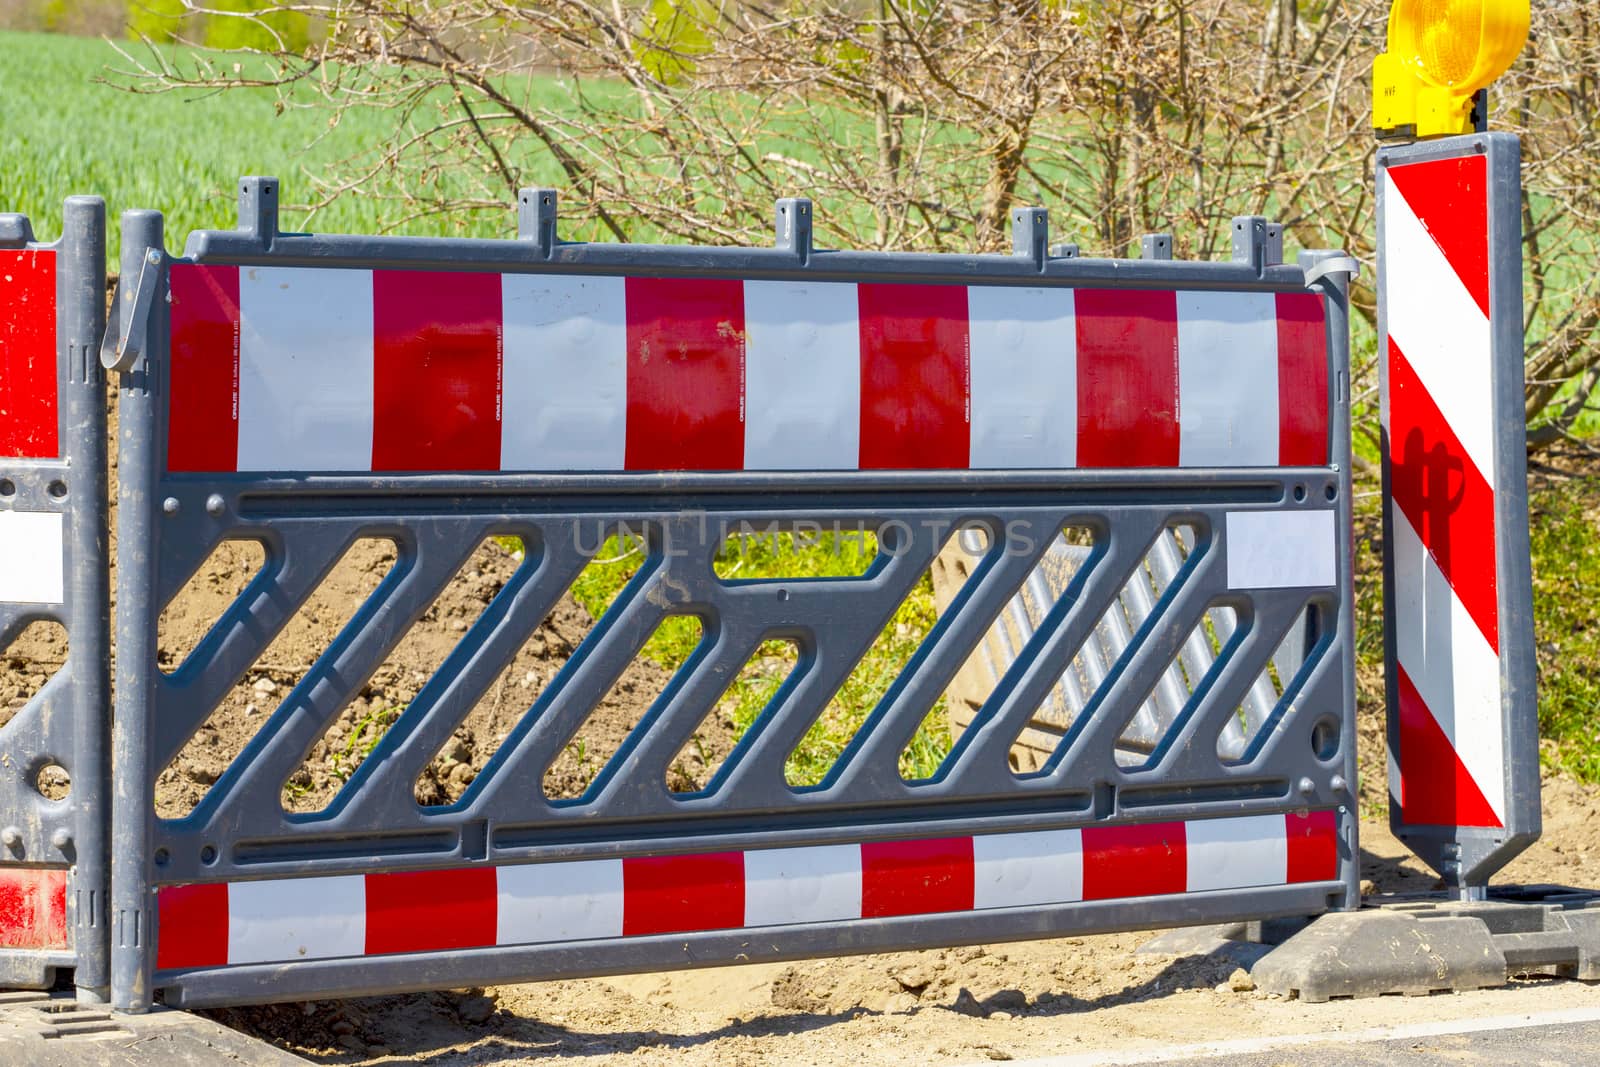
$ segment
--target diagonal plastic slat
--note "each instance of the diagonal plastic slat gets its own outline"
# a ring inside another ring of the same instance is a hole
[[[283,825],[280,793],[283,784],[355,693],[367,681],[465,563],[482,538],[425,540],[421,531],[415,551],[402,546],[398,562],[291,691],[193,813],[197,819],[213,819],[223,808],[239,825],[264,831]]]
[[[269,554],[258,574],[219,617],[179,668],[168,676],[152,669],[150,675],[160,713],[154,717],[156,767],[167,766],[228,692],[245,674],[326,578],[348,547],[348,543],[329,544],[321,549],[287,538],[279,555]]]
[[[1097,544],[1098,560],[1093,556],[1086,562],[952,751],[940,775],[963,786],[1005,791],[1016,787],[1006,758],[1016,737],[1085,644],[1092,639],[1104,615],[1135,568],[1140,567],[1149,542],[1159,530],[1160,518],[1148,516],[1126,523],[1114,538]]]
[[[342,826],[380,828],[393,820],[393,813],[414,803],[414,781],[484,695],[490,685],[544,621],[588,561],[572,549],[554,541],[537,562],[527,558],[387,731],[326,810],[341,817]]]
[[[832,773],[837,776],[836,795],[847,798],[876,796],[905,789],[898,768],[899,756],[962,665],[1021,586],[1049,546],[1059,524],[1046,518],[1025,521],[1020,531],[1037,547],[1028,552],[1013,552],[1000,545],[974,571],[904,670],[861,726],[850,746],[841,754]]]

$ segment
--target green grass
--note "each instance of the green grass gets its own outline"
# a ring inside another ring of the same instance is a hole
[[[141,96],[105,83],[130,81],[113,72],[130,64],[105,40],[0,31],[0,210],[30,214],[40,239],[52,240],[60,228],[62,199],[73,192],[104,195],[112,215],[133,207],[154,208],[166,213],[168,246],[181,250],[185,234],[194,229],[233,227],[236,217],[234,182],[243,174],[277,175],[284,182],[283,228],[343,232],[373,232],[386,227],[385,204],[349,195],[312,217],[292,206],[312,199],[311,175],[326,177],[344,160],[387,142],[394,134],[394,119],[378,112],[352,111],[331,131],[326,111],[292,106],[280,110],[273,90],[233,90],[223,94],[187,91]],[[400,230],[417,235],[514,236],[515,216],[509,196],[503,217],[474,213],[459,217],[418,219]],[[553,78],[537,79],[533,91],[554,99],[564,92]],[[536,180],[553,181],[556,175],[533,168]],[[303,92],[289,102],[314,103],[315,96]],[[137,55],[144,46],[126,41],[121,45]],[[113,223],[110,253],[115,261],[117,242]]]
[[[422,170],[399,170],[311,215],[294,207],[316,199],[315,180],[354,172],[349,160],[371,160],[373,151],[397,141],[396,113],[352,107],[332,126],[328,104],[310,87],[280,98],[272,88],[135,94],[118,87],[139,84],[129,61],[107,40],[0,31],[0,210],[27,212],[47,240],[59,230],[61,198],[74,191],[102,194],[113,213],[138,206],[166,213],[169,246],[180,249],[189,230],[233,227],[235,219],[234,181],[243,174],[275,175],[283,180],[283,229],[354,233],[397,232],[426,236],[511,237],[515,224],[510,192],[484,186],[483,175],[429,150],[413,153]],[[815,165],[828,172],[827,156],[870,159],[875,151],[871,118],[816,102],[730,94],[701,100],[704,110],[716,113],[724,136],[752,160],[776,157],[798,161],[799,171],[768,162],[761,165],[782,196],[803,192],[821,197],[816,221],[819,246],[859,246],[879,221],[877,206],[805,170]],[[758,235],[770,231],[771,211],[760,192],[739,205],[724,205],[711,182],[684,192],[677,168],[648,124],[631,121],[636,104],[622,85],[589,79],[581,85],[585,101],[607,113],[613,152],[640,162],[636,193],[649,197],[651,176],[661,178],[661,196],[688,196],[697,212]],[[906,143],[923,143],[951,220],[940,232],[959,251],[971,248],[954,219],[973,210],[985,176],[978,132],[945,122],[924,130],[919,119],[905,119]],[[1058,202],[1057,226],[1067,233],[1089,224],[1060,201],[1067,172],[1055,152],[1039,149],[1017,191],[1022,202]],[[552,76],[526,74],[507,84],[521,104],[556,115],[578,116],[574,85]],[[529,137],[503,149],[521,185],[569,185],[554,159]],[[434,202],[455,193],[487,208],[405,219],[396,198],[403,188]],[[574,239],[612,239],[595,220],[573,214],[563,218],[562,234]],[[224,71],[237,62],[246,75],[271,73],[271,60],[208,52]],[[633,241],[670,240],[657,225],[623,213],[622,223]],[[179,69],[188,69],[192,49],[164,47]],[[146,44],[124,41],[119,46],[148,61]],[[737,183],[756,194],[757,178],[746,173]],[[432,120],[431,107],[418,107],[418,122]]]
[[[128,92],[124,86],[141,84],[117,46],[148,64],[148,45],[56,35],[0,31],[0,210],[26,212],[43,240],[59,233],[62,197],[76,192],[103,195],[113,215],[131,207],[154,208],[166,214],[168,245],[177,250],[190,230],[230,228],[236,223],[235,180],[245,174],[278,176],[283,182],[282,229],[353,233],[396,232],[424,236],[514,237],[515,207],[508,190],[503,211],[489,209],[395,220],[402,209],[394,198],[404,183],[431,199],[454,192],[481,202],[480,176],[449,166],[377,180],[366,195],[346,195],[315,214],[296,208],[317,198],[313,180],[354,172],[350,163],[397,139],[397,113],[353,107],[333,126],[327,104],[311,88],[297,89],[281,100],[274,89],[182,90],[156,94]],[[764,132],[752,149],[815,163],[819,154],[800,140],[803,123],[750,99],[729,102],[730,121],[764,123]],[[577,112],[572,85],[552,76],[530,75],[516,79],[515,93],[531,106],[569,115]],[[566,181],[554,159],[525,139],[506,151],[523,184],[563,186]],[[631,105],[621,88],[588,81],[583,88],[586,98],[628,113]],[[870,126],[840,118],[834,139],[869,151]],[[563,234],[576,239],[605,239],[593,219],[564,219]],[[843,217],[819,220],[822,226],[870,227],[869,212],[857,204]],[[270,60],[222,54],[223,69],[238,61],[247,75],[271,73]],[[638,140],[642,158],[651,156],[651,134],[624,126],[616,136]],[[634,220],[629,236],[638,242],[663,239],[654,228]],[[191,49],[162,48],[180,70],[190,67]],[[698,208],[715,216],[719,203],[705,200]],[[110,253],[115,263],[118,244],[113,224]],[[662,174],[671,169],[663,152]]]
[[[400,117],[391,111],[352,107],[333,125],[329,105],[309,86],[280,97],[272,88],[133,93],[123,87],[142,84],[118,47],[150,65],[149,45],[57,35],[0,31],[0,210],[28,213],[40,238],[50,240],[60,231],[62,198],[76,192],[105,196],[112,216],[129,208],[154,208],[166,214],[168,247],[180,250],[188,231],[233,227],[236,219],[235,180],[245,174],[278,176],[283,182],[282,229],[336,233],[394,232],[422,236],[514,237],[513,194],[504,192],[504,211],[492,207],[501,194],[490,189],[490,208],[405,218],[397,197],[403,187],[434,201],[451,196],[483,203],[481,176],[442,158],[424,172],[402,170],[373,182],[363,195],[345,195],[314,214],[298,207],[318,198],[315,181],[357,172],[354,164],[396,140]],[[813,164],[822,157],[807,141],[816,112],[789,114],[749,97],[725,100],[724,117],[758,156],[769,152]],[[673,174],[666,152],[655,153],[651,133],[623,121],[633,104],[622,87],[590,80],[581,87],[587,101],[615,110],[620,122],[615,136],[632,143],[642,160],[660,154],[662,177]],[[578,114],[574,85],[552,76],[527,74],[510,87],[526,105],[561,114]],[[504,151],[521,184],[563,187],[567,182],[555,160],[526,137]],[[181,70],[191,69],[194,54],[210,55],[225,70],[237,61],[249,76],[272,73],[271,60],[163,46],[162,52]],[[835,213],[818,219],[819,229],[849,243],[843,234],[871,228],[872,209],[862,204],[835,204]],[[834,142],[870,153],[871,126],[862,119],[831,113],[822,120]],[[567,216],[561,230],[570,239],[614,239],[592,219]],[[668,240],[653,226],[636,219],[625,221],[634,241]],[[725,210],[714,197],[702,197],[695,207],[714,217]],[[946,128],[934,136],[961,141],[971,133]],[[113,222],[109,254],[115,264],[119,246]],[[757,230],[770,226],[770,210],[762,208]],[[419,122],[429,119],[429,108],[418,108]]]
[[[1534,612],[1539,664],[1539,710],[1543,760],[1547,769],[1560,770],[1588,782],[1600,781],[1600,620],[1595,615],[1600,587],[1600,476],[1592,476],[1535,491],[1530,502],[1534,591]]]

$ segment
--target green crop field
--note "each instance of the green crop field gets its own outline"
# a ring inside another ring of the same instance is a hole
[[[275,175],[283,180],[286,206],[306,202],[313,194],[309,175],[328,176],[341,161],[391,139],[394,119],[380,113],[354,112],[330,131],[326,111],[288,106],[280,114],[273,90],[242,90],[221,94],[193,91],[141,96],[118,87],[134,80],[117,72],[131,67],[109,41],[56,35],[0,32],[0,210],[26,212],[46,240],[59,231],[62,197],[75,192],[102,194],[113,212],[135,207],[157,208],[166,214],[169,246],[180,247],[189,230],[234,225],[233,182],[243,174]],[[303,211],[285,210],[283,226],[334,232],[371,232],[383,223],[376,204],[350,195],[311,218]],[[484,216],[462,220],[449,233],[477,236],[510,236],[515,222],[509,202],[503,226]],[[445,219],[426,219],[404,228],[408,232],[427,235],[445,234]],[[124,41],[120,45],[137,55],[143,46]],[[553,79],[545,79],[552,95],[560,92]]]
[[[391,184],[374,183],[375,196],[345,195],[315,214],[295,208],[318,198],[316,183],[357,171],[352,159],[364,159],[397,137],[397,113],[353,107],[332,124],[332,108],[310,87],[280,98],[274,89],[183,90],[155,93],[129,91],[142,85],[133,60],[152,64],[148,45],[51,34],[0,31],[0,210],[27,212],[43,239],[58,233],[62,197],[78,191],[104,195],[112,213],[135,207],[156,208],[166,215],[169,247],[180,248],[188,231],[234,225],[233,181],[244,174],[275,175],[284,181],[282,227],[327,232],[398,232],[424,236],[511,237],[515,223],[510,195],[503,217],[491,211],[416,218],[396,224]],[[553,76],[530,75],[516,86],[534,104],[560,114],[578,110],[568,85]],[[817,153],[794,135],[794,123],[779,111],[766,110],[769,133],[755,148],[805,160]],[[563,185],[561,170],[546,152],[513,159],[527,184]],[[869,126],[841,120],[836,139],[870,138]],[[651,224],[635,221],[629,231],[635,241],[662,239]],[[871,228],[861,206],[832,222]],[[242,60],[245,74],[270,75],[267,59]],[[583,88],[588,100],[606,99],[608,85],[591,81]],[[453,177],[447,172],[429,177],[439,185],[428,192],[448,192]],[[184,50],[168,46],[162,50],[185,70]],[[936,136],[960,139],[971,135],[947,127]],[[581,237],[583,220],[573,219],[568,228]],[[117,240],[113,232],[111,254],[115,263]]]

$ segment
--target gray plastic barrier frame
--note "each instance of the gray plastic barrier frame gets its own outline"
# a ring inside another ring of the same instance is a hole
[[[79,1001],[101,1003],[109,996],[110,670],[107,384],[98,356],[105,321],[105,207],[100,197],[74,196],[65,200],[63,233],[55,243],[36,243],[25,215],[0,214],[0,249],[49,251],[55,257],[57,455],[45,458],[0,458],[0,511],[61,516],[63,601],[0,604],[0,649],[36,620],[59,623],[69,635],[66,662],[0,732],[0,872],[20,870],[66,873],[66,946],[0,948],[0,987],[47,988],[58,970],[71,967]],[[49,800],[39,789],[39,773],[54,764],[71,777],[68,796]]]
[[[1338,253],[1314,253],[1287,267],[1264,219],[1239,219],[1232,263],[1099,260],[1047,256],[1044,212],[1016,213],[1016,255],[962,256],[813,251],[808,201],[779,201],[777,247],[761,249],[569,244],[556,240],[554,192],[523,192],[518,241],[350,237],[278,232],[275,179],[245,178],[240,185],[240,229],[190,235],[185,262],[241,266],[399,268],[530,273],[1304,292],[1313,281],[1326,296],[1330,460],[1325,466],[1258,469],[420,474],[173,474],[165,471],[168,268],[159,213],[128,212],[124,227],[124,333],[104,356],[122,372],[115,827],[113,1001],[122,1010],[350,995],[1320,913],[1358,905],[1346,295]],[[1117,828],[1178,820],[1306,818],[1325,817],[1337,859],[1330,877],[1233,889],[784,925],[397,952],[160,967],[160,894],[287,878],[371,878],[397,873],[659,859],[728,850],[860,846],[1007,832]],[[158,820],[152,799],[156,776],[348,545],[369,532],[396,538],[406,581],[380,586],[188,818]],[[281,783],[476,546],[494,533],[524,537],[529,558],[331,805],[316,816],[284,814]],[[651,530],[647,562],[457,804],[425,810],[412,799],[412,781],[589,560],[574,531],[626,523]],[[1037,533],[1032,553],[990,552],[820,787],[796,791],[783,780],[785,758],[939,550],[945,532],[968,522]],[[1098,532],[1094,557],[933,780],[907,784],[895,769],[898,753],[1064,524]],[[1105,698],[1080,719],[1046,772],[1021,780],[1006,765],[1011,738],[1050,689],[1160,532],[1179,520],[1200,530],[1201,542],[1114,668]],[[666,614],[711,618],[708,635],[578,804],[551,802],[532,786]],[[904,530],[861,580],[724,582],[713,573],[706,528],[835,523]],[[1230,593],[1220,546],[1227,512],[1328,511],[1336,530],[1336,584],[1325,589]],[[756,646],[772,634],[805,640],[807,658],[702,794],[669,796],[662,772]],[[1219,595],[1240,607],[1242,627],[1218,664],[1210,700],[1179,719],[1149,770],[1118,767],[1116,738]],[[243,536],[263,542],[270,562],[173,679],[157,669],[156,622],[164,605],[218,542]],[[1224,766],[1214,740],[1308,601],[1322,615],[1316,643],[1245,765]]]

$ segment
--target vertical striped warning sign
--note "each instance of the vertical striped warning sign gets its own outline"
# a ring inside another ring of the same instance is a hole
[[[1523,845],[1507,850],[1508,842],[1537,829],[1538,777],[1522,406],[1520,237],[1516,139],[1501,135],[1475,135],[1384,151],[1377,171],[1380,212],[1379,276],[1386,510],[1386,602],[1391,820],[1398,832],[1453,885],[1478,884]]]

